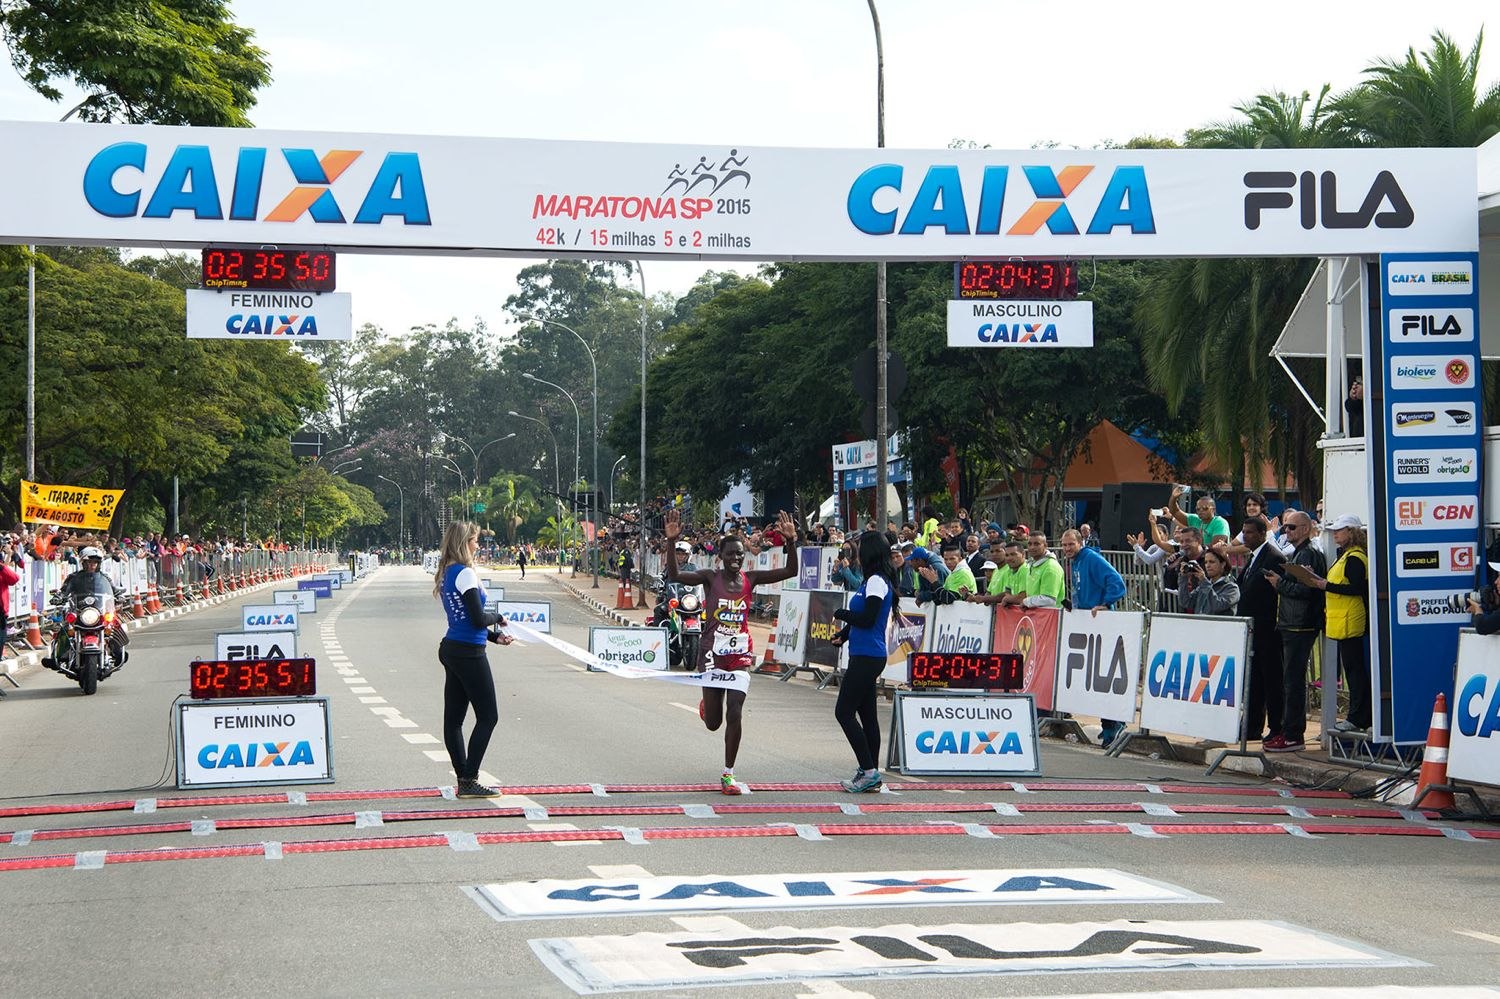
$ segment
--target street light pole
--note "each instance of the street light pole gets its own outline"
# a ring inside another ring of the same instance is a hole
[[[608,514],[612,516],[615,510],[614,493],[614,482],[616,473],[619,467],[624,461],[627,456],[621,455],[616,461],[612,467],[610,475],[609,488],[609,507]]]
[[[507,415],[541,425],[547,432],[553,443],[554,463],[554,493],[556,504],[556,521],[558,526],[559,542],[561,542],[562,518],[560,488],[559,455],[557,440],[549,424],[542,420],[524,415],[512,410]],[[562,564],[559,558],[559,573],[562,573]]]
[[[591,363],[593,403],[592,409],[593,461],[589,499],[589,508],[597,515],[594,500],[598,476],[598,433],[597,418],[599,401],[598,396],[597,367],[594,351],[583,337],[576,330],[560,322],[532,315],[522,317],[547,325],[552,325],[560,327],[574,335],[587,352]],[[592,588],[599,588],[599,575],[597,529],[596,525],[595,556],[592,560],[593,564],[593,579]]]
[[[888,350],[887,299],[887,274],[885,260],[876,262],[876,380],[877,384],[876,413],[876,457],[877,475],[875,508],[877,530],[884,530],[888,519],[887,499],[888,481],[887,439],[889,434],[888,417],[887,354]],[[877,94],[877,146],[883,148],[885,144],[884,123],[884,87],[882,35],[875,0],[867,0],[875,35],[877,62],[876,86]]]
[[[405,528],[404,513],[404,491],[400,484],[394,480],[377,473],[378,478],[391,484],[398,489],[398,552],[403,564],[405,559],[404,548],[404,532]]]
[[[579,478],[579,474],[581,443],[581,415],[575,400],[562,386],[538,377],[528,372],[524,372],[521,377],[555,389],[566,397],[575,411],[575,474],[570,493],[575,488]]]
[[[646,484],[647,354],[647,297],[642,262],[636,259],[635,268],[641,287],[641,340],[640,363],[640,437],[639,476],[640,503],[638,512],[640,532],[638,562],[641,584],[638,588],[637,607],[647,606],[646,591],[646,559],[648,538],[646,520],[646,504],[647,488]]]

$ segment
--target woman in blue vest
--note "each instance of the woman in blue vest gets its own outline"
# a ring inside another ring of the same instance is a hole
[[[883,783],[879,770],[880,729],[878,715],[877,680],[887,664],[887,627],[893,608],[900,623],[896,577],[889,540],[882,533],[870,531],[861,535],[857,551],[864,581],[850,599],[850,607],[837,610],[834,616],[847,623],[834,639],[835,644],[849,643],[849,664],[840,681],[835,714],[855,754],[858,766],[854,777],[841,783],[850,793],[879,792]]]
[[[484,610],[486,595],[472,563],[479,538],[479,525],[456,520],[446,529],[435,574],[434,595],[441,600],[449,625],[437,653],[446,673],[444,692],[443,737],[457,780],[456,794],[461,797],[494,797],[501,792],[481,784],[478,779],[482,758],[499,717],[495,689],[485,647],[486,641],[508,646],[513,639],[499,631],[488,631],[493,626],[504,627],[506,622],[500,614]],[[465,746],[462,728],[467,711],[472,704],[476,724]]]

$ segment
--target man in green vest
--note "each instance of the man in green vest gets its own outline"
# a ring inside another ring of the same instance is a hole
[[[991,575],[986,593],[968,597],[973,602],[995,604],[1018,603],[1026,596],[1029,577],[1023,545],[1016,541],[1008,541],[1001,548],[998,544],[991,554],[999,554],[1001,562],[999,566]]]
[[[1066,597],[1066,577],[1060,562],[1049,550],[1046,535],[1036,530],[1029,535],[1026,546],[1027,556],[1026,567],[1028,575],[1027,594],[1024,599],[1006,603],[1018,603],[1030,608],[1047,607],[1061,608]]]

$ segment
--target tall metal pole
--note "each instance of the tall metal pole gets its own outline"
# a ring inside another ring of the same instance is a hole
[[[646,560],[648,535],[646,521],[646,506],[647,488],[646,484],[647,354],[647,297],[642,264],[638,259],[634,264],[641,286],[641,341],[640,364],[640,453],[639,460],[640,492],[639,519],[640,523],[639,556],[638,562],[641,584],[638,588],[637,607],[647,607],[646,588]]]
[[[598,481],[598,429],[597,425],[598,403],[597,365],[594,352],[585,339],[573,328],[563,323],[533,315],[523,317],[545,325],[559,326],[576,337],[583,346],[587,353],[591,363],[593,403],[592,409],[593,465],[591,476],[591,488],[588,498],[588,510],[597,515],[597,505],[594,500],[596,494]],[[595,548],[595,555],[593,559],[593,577],[592,588],[599,588],[599,568],[597,530],[596,523]]]
[[[398,551],[404,562],[404,491],[400,484],[394,480],[377,473],[378,478],[391,484],[398,489],[398,509],[399,513],[398,534]]]
[[[575,411],[575,461],[573,487],[570,487],[570,494],[576,487],[580,473],[581,431],[581,421],[580,412],[576,402],[571,395],[561,386],[529,373],[523,373],[522,377],[538,383],[555,389],[566,397]],[[570,507],[576,512],[576,504],[570,503]]]
[[[876,460],[877,474],[875,511],[877,530],[884,530],[887,522],[888,459],[887,448],[889,414],[887,376],[888,333],[887,320],[887,276],[885,260],[876,262],[876,379],[877,385],[876,412]],[[875,33],[877,61],[877,146],[883,148],[885,144],[884,115],[883,43],[875,0],[867,0]]]
[[[614,491],[614,483],[616,473],[621,463],[625,460],[626,456],[621,455],[612,466],[609,483],[609,507],[608,511],[609,515],[613,515],[615,510]]]
[[[35,465],[35,359],[36,355],[35,322],[36,313],[35,300],[35,245],[28,245],[28,310],[27,333],[25,441],[27,480],[34,481],[36,476]]]
[[[554,493],[556,501],[556,520],[559,531],[559,547],[561,547],[561,533],[562,513],[560,493],[559,454],[557,439],[549,424],[542,420],[524,415],[516,411],[508,411],[508,415],[541,425],[547,432],[552,441],[554,456]],[[559,573],[562,573],[562,561],[559,557]]]

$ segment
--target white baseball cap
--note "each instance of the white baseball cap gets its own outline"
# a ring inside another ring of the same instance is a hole
[[[688,543],[683,541],[679,541],[675,543],[674,547],[676,551],[691,553],[692,549]]]
[[[1352,514],[1345,514],[1339,516],[1326,526],[1331,530],[1338,530],[1356,528],[1362,528],[1363,525],[1358,517]]]

